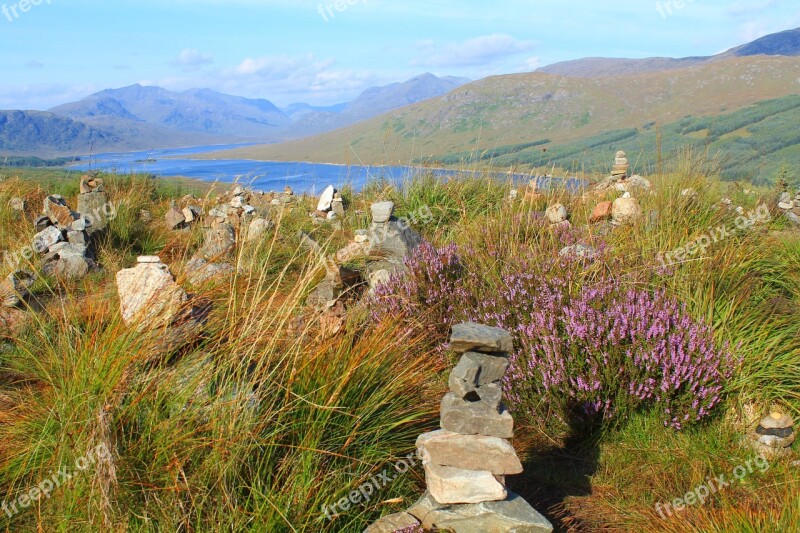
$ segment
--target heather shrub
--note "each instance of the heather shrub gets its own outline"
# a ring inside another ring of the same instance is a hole
[[[413,317],[441,342],[452,324],[466,319],[505,328],[514,334],[516,347],[504,385],[509,405],[516,416],[538,423],[558,420],[570,425],[622,420],[635,409],[657,409],[666,425],[678,429],[704,419],[722,400],[726,381],[731,378],[737,363],[727,346],[717,348],[711,327],[693,318],[685,307],[662,291],[635,289],[611,277],[607,268],[588,276],[583,262],[577,259],[552,259],[519,257],[505,261],[495,276],[469,270],[466,261],[476,254],[473,249],[462,258],[454,244],[438,250],[427,243],[407,260],[408,276],[394,276],[389,283],[376,289],[375,316]]]

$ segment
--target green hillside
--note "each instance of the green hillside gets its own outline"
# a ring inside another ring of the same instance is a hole
[[[615,130],[572,142],[552,143],[547,139],[478,152],[463,152],[440,157],[417,159],[417,163],[461,166],[465,165],[486,164],[502,168],[513,167],[533,168],[554,166],[575,172],[602,173],[610,170],[611,153],[618,149],[625,149],[636,166],[635,172],[649,173],[658,166],[658,147],[660,143],[662,157],[667,158],[690,145],[695,151],[706,151],[710,157],[717,160],[726,179],[751,179],[758,182],[768,181],[784,166],[800,166],[800,133],[796,126],[800,120],[800,94],[786,97],[764,101],[740,110],[715,116],[689,116],[661,127],[651,122],[640,127]]]

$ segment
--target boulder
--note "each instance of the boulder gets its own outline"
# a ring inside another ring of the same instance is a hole
[[[271,221],[263,218],[256,218],[251,221],[248,227],[246,241],[249,242],[254,242],[262,239],[263,237],[274,225]]]
[[[619,198],[613,202],[612,211],[612,219],[615,224],[620,225],[632,225],[639,221],[642,217],[643,213],[637,199],[632,197],[628,198]]]
[[[158,257],[139,257],[137,267],[119,271],[115,276],[119,295],[122,318],[128,326],[134,326],[141,331],[167,326],[178,316],[189,300],[188,295],[175,281],[167,265],[162,264]]]
[[[235,274],[235,270],[233,266],[226,263],[211,263],[200,257],[194,257],[186,264],[185,271],[187,279],[192,285],[199,286],[211,282],[231,277]]]
[[[559,224],[567,220],[567,210],[562,204],[558,203],[550,206],[546,209],[545,215],[548,220],[551,224]]]

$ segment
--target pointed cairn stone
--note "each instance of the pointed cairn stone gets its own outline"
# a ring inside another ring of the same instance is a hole
[[[464,355],[449,377],[450,391],[443,400],[441,410],[441,430],[421,435],[417,441],[418,453],[424,464],[428,491],[407,513],[419,519],[425,529],[440,529],[466,533],[475,531],[544,533],[553,531],[551,524],[520,497],[505,488],[505,476],[522,473],[523,467],[509,439],[513,437],[513,418],[502,401],[502,380],[509,365],[508,355],[514,349],[511,335],[502,329],[470,323],[453,326],[449,348]]]

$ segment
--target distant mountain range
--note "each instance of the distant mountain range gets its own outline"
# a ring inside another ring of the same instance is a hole
[[[558,63],[540,68],[538,72],[570,77],[597,78],[673,70],[710,63],[736,57],[763,55],[800,56],[800,28],[765,36],[747,44],[736,47],[718,55],[680,58],[657,57],[640,59],[612,58],[586,58]]]
[[[299,102],[281,110],[266,99],[251,99],[223,94],[207,89],[194,89],[178,93],[155,87],[132,86],[101,91],[79,101],[52,108],[48,112],[32,111],[0,111],[0,154],[61,156],[82,154],[90,151],[131,150],[207,144],[226,144],[240,142],[274,142],[316,134],[352,124],[400,107],[444,94],[471,80],[460,78],[439,78],[431,74],[425,74],[402,83],[368,89],[353,101],[325,107],[318,107]]]

